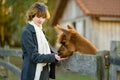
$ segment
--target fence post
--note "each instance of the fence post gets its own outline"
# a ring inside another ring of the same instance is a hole
[[[120,54],[120,41],[111,41],[111,49],[110,53],[111,55],[114,54],[112,55],[116,54]]]
[[[7,78],[4,80],[8,80],[9,76],[9,70],[6,69],[5,72],[6,70],[6,74]],[[4,61],[9,62],[9,56],[5,56],[7,57],[4,57]],[[4,45],[6,46],[3,48],[8,50],[9,48],[9,46],[8,45]]]
[[[119,59],[120,61],[120,41],[111,41],[110,55],[113,59]],[[111,63],[110,68],[110,72],[109,73],[110,77],[109,75],[110,80],[120,80],[120,76],[119,78],[120,74],[120,66],[116,65],[115,65]]]
[[[105,55],[109,55],[109,51],[100,51],[98,52],[97,53],[96,59],[97,61],[97,80],[109,80],[109,67],[106,66]]]

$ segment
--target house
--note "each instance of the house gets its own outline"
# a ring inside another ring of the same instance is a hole
[[[120,41],[120,0],[86,0],[57,0],[57,1],[54,12],[51,19],[51,25],[54,25],[59,24],[63,26],[64,26],[68,23],[73,25],[77,31],[89,40],[94,43],[96,47],[100,50],[110,50],[111,41],[116,40],[116,41]]]

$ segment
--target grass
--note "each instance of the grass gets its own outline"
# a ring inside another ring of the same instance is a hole
[[[93,78],[83,75],[76,73],[72,73],[74,72],[71,73],[70,71],[69,73],[65,73],[60,76],[59,74],[58,77],[57,76],[56,80],[95,80]]]
[[[78,73],[67,71],[63,72],[57,72],[56,75],[56,79],[54,80],[97,80],[93,78],[92,77],[83,75],[79,73]],[[9,73],[9,77],[8,75],[9,79],[10,80],[18,80],[17,77],[15,77],[10,71]],[[0,80],[5,80],[1,78],[0,78]],[[54,79],[49,79],[52,80]]]
[[[66,70],[65,70],[61,68],[57,68],[56,76],[56,80],[96,80],[96,79],[90,76],[87,76],[79,73]]]
[[[78,73],[65,70],[61,67],[56,67],[56,79],[54,80],[96,80],[96,79],[90,76],[88,76]],[[22,62],[21,58],[15,57],[10,57],[9,59],[12,64],[14,64],[20,68],[21,68],[21,62]],[[18,80],[17,77],[15,77],[9,70],[8,73],[9,80]],[[3,73],[6,73],[4,70]],[[0,78],[0,80],[4,80],[2,79]],[[54,79],[49,79],[52,80]],[[1,70],[0,72],[1,74]]]

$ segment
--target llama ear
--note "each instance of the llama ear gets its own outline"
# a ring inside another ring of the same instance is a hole
[[[64,34],[68,36],[69,32],[68,30],[63,28],[59,25],[58,24],[54,27],[57,29],[63,32],[64,33],[66,33]]]
[[[74,27],[68,24],[67,27],[69,29],[74,29]]]

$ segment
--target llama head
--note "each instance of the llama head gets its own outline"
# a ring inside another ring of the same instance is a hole
[[[75,50],[75,45],[73,39],[74,41],[74,36],[76,32],[74,28],[72,26],[68,25],[67,24],[67,29],[62,28],[60,25],[58,25],[55,27],[59,30],[63,32],[59,35],[58,39],[58,43],[62,44],[61,45],[58,51],[58,53],[61,57],[65,57],[70,56],[74,53],[72,52],[75,52],[76,48]]]
[[[92,55],[96,54],[97,50],[97,49],[92,42],[91,42],[86,38],[84,37],[75,30],[72,26],[68,25],[67,24],[67,29],[62,28],[60,25],[57,25],[56,28],[61,31],[62,31],[62,32],[58,38],[58,43],[62,44],[61,45],[59,49],[58,48],[58,52],[61,57],[65,57],[70,56],[75,52],[77,52],[77,51],[84,54],[88,54]]]

